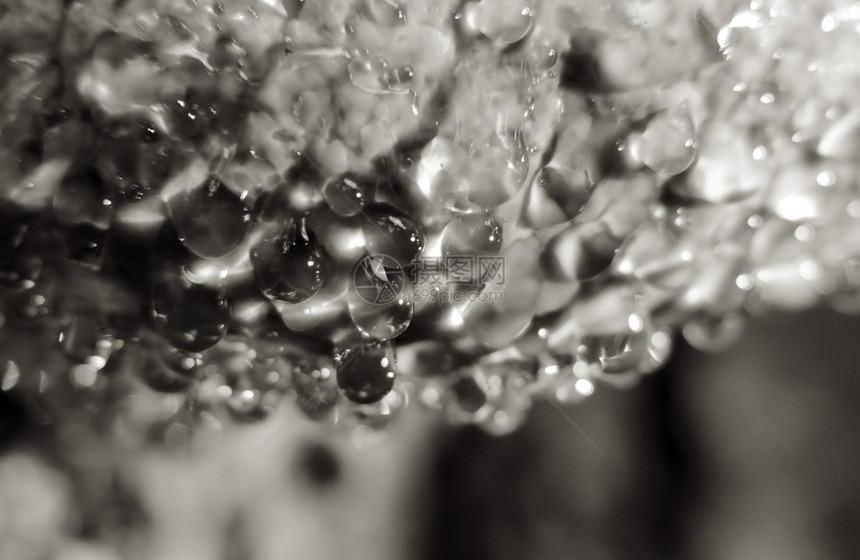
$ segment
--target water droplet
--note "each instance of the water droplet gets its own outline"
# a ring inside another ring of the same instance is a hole
[[[489,256],[498,254],[502,245],[502,226],[489,211],[465,215],[456,215],[445,228],[442,240],[442,255],[447,256],[457,256],[480,255]]]
[[[460,145],[440,136],[428,143],[423,150],[416,172],[416,181],[423,194],[430,200],[458,213],[471,213],[483,208],[493,208],[507,202],[521,190],[528,173],[528,155],[520,134],[512,132],[503,132],[490,135],[489,139],[471,146]]]
[[[307,300],[319,291],[323,283],[322,268],[322,258],[314,234],[307,228],[306,219],[293,220],[279,235],[264,238],[252,250],[250,255],[256,281],[259,288],[266,296],[289,303],[299,303]]]
[[[580,224],[572,224],[558,233],[548,241],[541,256],[541,267],[549,279],[566,281],[583,280],[595,277],[608,268],[613,259],[620,240],[614,236],[602,220]]]
[[[407,407],[409,400],[408,394],[402,385],[397,386],[376,403],[356,405],[351,409],[351,414],[360,425],[369,427],[376,430],[384,429],[390,425],[403,411]]]
[[[464,9],[464,19],[467,25],[494,41],[503,44],[513,44],[525,37],[531,29],[534,17],[534,10],[531,2],[527,0],[479,0],[468,3]]]
[[[96,263],[100,257],[102,245],[113,216],[112,192],[93,169],[84,173],[66,178],[60,184],[54,194],[53,203],[53,210],[57,223],[58,234],[67,255],[73,259],[90,264]]]
[[[630,147],[632,155],[655,172],[666,175],[677,175],[687,169],[692,163],[696,154],[696,138],[694,126],[689,113],[684,105],[678,108],[662,112],[653,117],[642,134],[631,139]]]
[[[174,263],[153,263],[152,284],[152,307],[158,331],[176,348],[191,352],[198,352],[214,345],[225,335],[231,319],[231,309],[223,288],[219,289],[194,283],[187,272],[185,266],[178,266]]]
[[[645,326],[641,315],[633,313],[628,316],[627,324],[617,332],[583,337],[580,349],[580,357],[588,361],[599,361],[601,372],[607,374],[615,374],[638,373],[640,364],[647,355],[651,334]]]
[[[461,312],[465,330],[478,341],[489,346],[500,347],[506,345],[526,330],[533,319],[540,291],[541,283],[538,262],[541,251],[540,241],[534,235],[514,242],[502,253],[502,266],[498,272],[487,278],[482,291],[472,298]]]
[[[725,350],[740,338],[744,327],[745,320],[739,313],[729,313],[719,317],[706,316],[688,322],[682,329],[682,334],[685,340],[696,349],[707,352],[717,352]]]
[[[174,349],[160,341],[154,340],[147,343],[142,343],[133,350],[136,354],[135,364],[139,364],[134,368],[135,373],[151,388],[161,393],[181,393],[186,391],[197,376],[204,361],[199,354],[189,353]]]
[[[19,383],[21,376],[20,370],[17,364],[13,361],[10,360],[6,362],[2,377],[0,380],[0,391],[6,392],[11,390]]]
[[[348,70],[351,82],[356,86],[367,92],[377,94],[405,94],[409,92],[409,86],[414,76],[412,68],[407,66],[401,67],[389,67],[382,58],[371,58],[369,59],[353,59],[348,66]]]
[[[849,161],[854,161],[860,153],[860,110],[854,109],[833,123],[823,134],[817,147],[818,154],[825,158],[831,158]]]
[[[634,233],[621,248],[613,264],[614,270],[623,274],[631,275],[652,285],[669,290],[678,290],[692,283],[696,271],[694,246],[689,240],[682,237],[679,231],[673,231],[670,227],[663,224],[651,223]]]
[[[346,217],[353,216],[361,212],[367,198],[367,190],[362,180],[352,174],[346,174],[328,181],[323,188],[323,195],[326,202],[332,210],[337,215]]]
[[[527,226],[542,228],[548,227],[565,222],[577,217],[589,201],[594,186],[592,178],[587,169],[572,169],[551,164],[542,168],[533,179],[524,210],[523,218]]]
[[[197,255],[206,258],[215,258],[225,255],[237,247],[245,237],[250,224],[250,213],[242,200],[216,177],[210,175],[198,183],[190,183],[198,178],[195,172],[186,179],[190,182],[177,190],[169,184],[166,188],[163,195],[166,199],[170,217],[179,238],[187,248]]]
[[[341,395],[336,382],[334,365],[323,363],[313,367],[306,364],[294,366],[291,377],[291,383],[297,394],[297,404],[301,410],[311,418],[318,420],[333,414],[340,399]]]
[[[367,404],[377,402],[390,392],[393,387],[396,375],[394,351],[389,343],[374,342],[360,348],[353,349],[337,356],[337,378],[338,386],[351,401],[362,404]]]
[[[389,340],[398,336],[404,332],[410,323],[413,315],[414,307],[410,285],[401,267],[390,257],[374,255],[366,257],[356,265],[353,274],[353,282],[348,293],[349,313],[356,327],[367,336],[379,340]]]
[[[86,363],[98,370],[102,369],[110,356],[113,349],[113,338],[107,334],[104,324],[96,318],[87,316],[79,316],[70,320],[61,333],[59,338],[63,352],[72,360],[79,364]]]
[[[407,266],[424,250],[425,237],[421,226],[404,213],[389,205],[377,204],[366,208],[364,214],[366,220],[363,229],[367,250],[370,254],[385,255],[395,259],[401,267]]]

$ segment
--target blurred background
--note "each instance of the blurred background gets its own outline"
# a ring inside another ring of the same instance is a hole
[[[123,558],[171,560],[368,559],[702,559],[748,558],[757,559],[860,558],[860,374],[860,319],[817,309],[796,315],[770,315],[751,319],[739,341],[724,353],[706,356],[681,344],[669,366],[626,391],[602,385],[585,403],[564,407],[540,402],[523,428],[508,437],[491,437],[476,429],[448,428],[422,412],[405,416],[383,435],[357,437],[309,421],[288,405],[267,422],[226,428],[218,441],[199,447],[119,452],[92,435],[62,433],[63,426],[37,426],[14,394],[0,392],[0,558],[7,560],[51,559],[102,560]]]

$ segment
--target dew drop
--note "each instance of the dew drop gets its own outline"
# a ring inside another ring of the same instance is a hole
[[[194,172],[186,179],[190,182],[176,191],[170,185],[165,188],[165,196],[170,217],[179,238],[186,247],[198,256],[206,258],[215,258],[225,255],[237,247],[245,237],[250,224],[250,213],[244,202],[215,176],[209,176],[200,182],[194,182],[197,178]]]
[[[313,233],[308,229],[305,217],[292,221],[280,234],[264,238],[251,251],[250,256],[257,284],[261,291],[268,297],[289,303],[299,303],[307,300],[319,291],[323,283],[322,270],[322,257]]]
[[[341,354],[337,358],[337,383],[347,398],[356,403],[367,404],[379,401],[389,393],[393,387],[396,375],[394,352],[390,344],[383,342],[373,342],[362,347],[350,350]]]
[[[666,175],[677,175],[687,169],[692,163],[696,154],[696,138],[694,126],[689,113],[684,105],[678,108],[662,112],[653,117],[642,134],[631,139],[631,152],[633,156],[655,172]]]

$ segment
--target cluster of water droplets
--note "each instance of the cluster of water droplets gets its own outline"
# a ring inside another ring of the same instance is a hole
[[[115,427],[126,438],[186,441],[193,432],[217,432],[225,419],[260,421],[287,399],[314,420],[380,430],[411,403],[429,407],[456,423],[473,423],[500,435],[520,425],[535,398],[576,403],[605,384],[627,385],[667,363],[678,334],[697,349],[722,350],[741,334],[745,314],[776,308],[802,309],[823,300],[844,313],[860,311],[860,198],[856,197],[860,114],[834,87],[852,93],[850,75],[825,48],[835,32],[856,43],[860,8],[832,10],[812,32],[812,55],[801,56],[792,37],[807,26],[804,10],[788,11],[754,2],[717,29],[701,11],[687,18],[710,52],[707,61],[677,82],[635,91],[616,81],[597,38],[591,55],[565,53],[541,2],[469,0],[445,21],[457,33],[458,57],[432,103],[417,94],[428,82],[418,69],[356,43],[368,24],[396,33],[410,22],[410,14],[394,0],[372,0],[347,18],[339,48],[290,44],[307,68],[319,63],[381,104],[409,93],[420,130],[384,154],[365,154],[361,165],[318,163],[313,149],[293,151],[286,171],[268,143],[293,141],[304,132],[284,129],[256,139],[244,120],[259,107],[248,100],[272,67],[240,33],[210,57],[171,45],[198,84],[167,90],[158,102],[136,96],[111,77],[158,76],[165,70],[140,41],[106,35],[78,76],[83,102],[60,97],[63,107],[31,116],[35,147],[3,145],[4,186],[0,200],[0,390],[33,393],[33,413],[48,420],[80,397],[88,409],[121,416]],[[633,27],[616,30],[632,53],[643,33],[656,34],[670,15],[658,11],[629,14]],[[0,133],[30,129],[0,113]],[[779,79],[793,71],[810,77],[804,84]]]

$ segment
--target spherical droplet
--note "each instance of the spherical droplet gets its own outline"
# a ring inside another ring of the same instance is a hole
[[[693,122],[686,108],[682,107],[660,113],[653,117],[642,134],[631,141],[631,151],[636,158],[655,172],[666,175],[675,175],[679,174],[688,168],[694,160],[696,153],[696,137]]]
[[[293,221],[278,235],[265,238],[251,250],[250,255],[256,281],[259,288],[266,296],[289,303],[299,303],[307,300],[319,291],[323,283],[322,266],[322,257],[313,233],[307,228],[306,220],[303,218]]]
[[[534,16],[534,10],[529,0],[478,0],[469,3],[464,9],[464,17],[466,24],[478,31],[490,39],[502,44],[513,44],[523,38],[531,29]]]
[[[497,255],[502,247],[502,226],[490,212],[485,211],[477,213],[455,216],[445,229],[442,241],[442,252],[444,256]]]
[[[362,404],[374,403],[382,399],[393,387],[396,374],[394,353],[390,344],[375,342],[362,347],[350,350],[338,356],[337,377],[338,386],[351,401]]]
[[[91,264],[97,262],[100,256],[102,245],[113,216],[113,207],[112,192],[93,169],[89,171],[68,177],[62,181],[55,191],[53,201],[53,210],[57,225],[57,230],[65,252],[72,259]]]
[[[326,182],[323,188],[323,195],[326,202],[332,210],[332,211],[340,216],[353,216],[361,212],[367,197],[367,191],[361,179],[352,174],[346,174]]]
[[[406,267],[423,251],[425,243],[425,236],[421,226],[404,213],[391,206],[381,204],[366,208],[364,214],[367,219],[363,227],[364,236],[368,253],[375,255],[385,255],[391,257],[401,266]]]
[[[179,238],[188,249],[199,256],[206,258],[215,258],[225,255],[237,247],[245,237],[250,224],[250,214],[242,199],[222,183],[217,177],[209,176],[200,183],[187,186],[179,192],[171,193],[167,199],[170,216]]]

